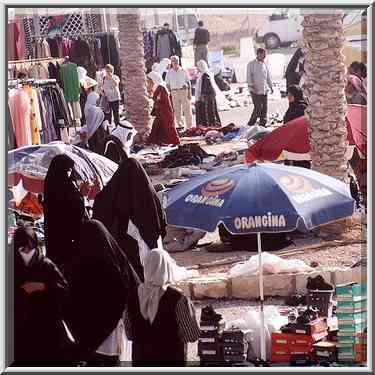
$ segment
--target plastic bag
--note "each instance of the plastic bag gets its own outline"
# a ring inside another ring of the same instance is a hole
[[[262,252],[263,273],[266,274],[299,273],[312,272],[313,268],[309,267],[307,264],[300,260],[289,260],[281,258],[275,255],[271,254],[267,252]],[[259,268],[259,256],[258,254],[251,257],[248,261],[236,264],[235,266],[231,268],[230,273],[232,277],[248,275],[254,275],[258,274]]]
[[[280,315],[276,307],[272,306],[264,306],[264,331],[266,354],[266,359],[269,360],[271,356],[271,338],[272,332],[279,330],[281,326],[287,323],[287,318]],[[259,311],[249,310],[247,314],[244,317],[246,328],[252,330],[254,334],[253,335],[254,338],[251,343],[251,350],[249,351],[249,355],[254,358],[249,359],[261,358],[261,340],[260,338],[262,334],[261,323],[261,312]]]

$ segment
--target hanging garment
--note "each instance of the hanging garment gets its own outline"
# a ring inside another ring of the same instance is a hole
[[[73,42],[71,52],[69,56],[72,63],[76,63],[78,66],[82,66],[87,67],[90,61],[91,55],[89,46],[87,42],[79,38],[75,41]]]
[[[150,143],[161,145],[162,144],[169,144],[176,145],[180,143],[179,137],[175,128],[173,110],[169,95],[166,88],[163,86],[159,85],[155,91],[153,96],[154,102],[154,106],[151,115],[155,116],[149,140]]]
[[[34,54],[33,53],[33,48],[31,40],[31,28],[30,23],[27,17],[24,17],[23,20],[23,27],[25,35],[25,41],[26,53],[26,57],[31,58],[35,58]]]
[[[41,64],[34,64],[36,65],[32,65],[28,71],[28,74],[29,78],[40,79],[47,79],[49,78],[49,74],[48,69],[47,69]]]
[[[69,102],[68,105],[70,109],[71,117],[72,119],[76,121],[81,119],[82,115],[80,103],[79,101],[74,101],[76,102]]]
[[[115,67],[119,65],[120,63],[118,47],[118,42],[113,34],[109,33],[105,35],[100,37],[101,47],[101,52],[103,57],[103,61],[104,65],[109,64],[113,65]]]
[[[63,83],[63,88],[65,97],[68,102],[79,102],[80,94],[80,86],[79,82],[77,69],[77,65],[73,63],[66,63],[60,66],[59,74],[61,79]]]
[[[96,38],[94,41],[94,46],[95,60],[98,68],[103,68],[104,66],[103,58],[101,50],[101,42],[99,38]]]
[[[64,57],[59,55],[59,51],[57,39],[53,38],[47,38],[47,42],[48,42],[51,54],[51,57],[55,57],[57,58],[60,57]]]
[[[17,60],[19,59],[17,46],[19,40],[20,34],[18,25],[14,22],[8,24],[7,34],[8,38],[8,44],[7,42],[8,48],[8,60]]]
[[[135,158],[127,158],[119,166],[117,170],[111,179],[103,189],[96,196],[93,208],[93,218],[101,221],[115,238],[126,255],[141,280],[144,280],[141,253],[142,248],[148,251],[157,247],[159,237],[164,237],[166,225],[164,213],[162,209],[160,201],[149,178],[141,164]]]
[[[36,92],[31,86],[26,86],[24,89],[27,94],[29,95],[31,106],[31,126],[32,144],[36,145],[41,143],[40,134],[41,129],[42,131],[42,125],[41,121],[40,114],[38,99]]]
[[[52,100],[49,89],[41,89],[42,102],[43,102],[45,109],[45,119],[42,138],[42,143],[48,143],[57,140],[61,139],[59,129],[56,118]]]
[[[49,78],[52,79],[58,79],[58,69],[56,65],[51,62],[48,64],[48,68]]]
[[[66,102],[64,94],[62,90],[59,86],[54,86],[49,88],[51,97],[52,98],[53,106],[55,113],[56,120],[59,127],[67,127],[71,126],[72,119],[71,118],[67,102]]]
[[[44,39],[39,39],[34,42],[34,53],[37,58],[50,58],[51,56],[51,54],[48,42]]]
[[[8,132],[8,150],[11,150],[17,148],[16,138],[15,136],[14,127],[10,113],[9,105],[7,105],[7,119],[6,117]]]
[[[18,147],[20,147],[32,145],[31,120],[31,105],[29,95],[21,88],[10,90],[9,95],[9,103],[10,113],[11,117],[17,144]]]
[[[46,143],[44,142],[43,141],[44,135],[44,131],[46,127],[46,109],[44,101],[43,102],[42,89],[40,88],[35,89],[35,90],[37,97],[38,100],[37,100],[39,108],[40,117],[41,121],[41,129],[40,133],[41,143]]]

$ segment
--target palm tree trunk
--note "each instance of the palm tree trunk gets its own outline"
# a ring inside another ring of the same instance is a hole
[[[348,165],[345,153],[348,145],[345,118],[347,106],[345,94],[345,78],[346,70],[342,51],[344,43],[343,25],[342,20],[343,14],[341,10],[327,10],[321,11],[312,10],[304,12],[303,28],[305,63],[306,78],[304,91],[309,103],[306,113],[309,123],[310,150],[312,161],[312,168],[320,172],[337,178],[347,183],[348,177]]]
[[[127,118],[137,130],[138,134],[143,142],[147,139],[150,128],[150,119],[149,102],[146,90],[146,81],[144,57],[143,35],[142,35],[139,9],[134,8],[130,9],[121,9],[118,14],[120,51],[122,79],[125,87],[125,105],[127,113]]]

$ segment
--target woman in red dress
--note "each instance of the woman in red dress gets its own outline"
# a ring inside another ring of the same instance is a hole
[[[148,74],[148,76],[153,82],[155,90],[153,96],[154,106],[150,115],[155,116],[149,140],[150,143],[160,145],[165,144],[176,145],[181,144],[174,124],[174,115],[169,93],[160,74],[154,71],[153,71]]]

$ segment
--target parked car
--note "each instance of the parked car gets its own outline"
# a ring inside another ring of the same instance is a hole
[[[303,20],[303,17],[299,9],[291,8],[280,8],[268,17],[268,18],[262,27],[256,32],[256,43],[264,43],[267,49],[275,49],[283,45],[285,45],[302,40],[302,34],[303,28],[301,24]],[[344,13],[343,22],[345,34],[357,24],[361,24],[361,14],[364,10],[351,10]]]
[[[268,18],[262,27],[256,32],[256,41],[259,43],[264,43],[267,49],[276,49],[282,45],[294,42],[302,38],[302,28],[301,24],[303,17],[300,13],[299,9],[289,8],[280,8],[272,14]]]

